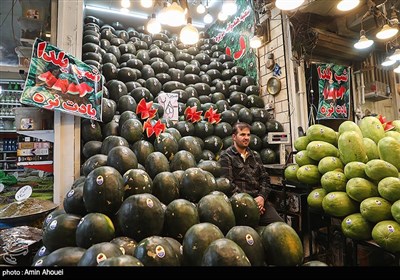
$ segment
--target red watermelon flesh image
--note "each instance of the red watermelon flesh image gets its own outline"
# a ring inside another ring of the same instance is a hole
[[[68,86],[67,92],[70,94],[75,95],[80,94],[80,89],[79,85],[73,84],[75,83],[70,83]]]
[[[48,87],[52,87],[57,81],[57,78],[51,74],[52,75],[48,76],[45,82]]]
[[[54,89],[63,92],[61,93],[66,93],[68,88],[69,83],[67,79],[61,79],[59,78],[52,87],[52,89]]]
[[[36,77],[38,78],[38,79],[42,81],[46,81],[52,76],[54,77],[50,71],[46,71],[48,72],[43,73]]]
[[[88,93],[92,92],[93,90],[92,86],[91,88],[87,83],[82,83],[78,85],[80,94],[79,96],[82,97],[86,95]]]

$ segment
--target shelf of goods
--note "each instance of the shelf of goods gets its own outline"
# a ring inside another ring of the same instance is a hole
[[[19,80],[8,80],[0,79],[0,169],[6,172],[11,172],[22,171],[25,169],[17,167],[17,136],[15,124],[15,108],[22,106],[19,102],[20,96],[22,92],[22,86],[25,81]]]
[[[22,167],[35,169],[40,170],[47,172],[53,172],[53,160],[52,145],[51,141],[46,141],[44,138],[28,137],[22,135],[19,138],[17,153],[18,161],[17,165]],[[40,133],[32,134],[33,135],[41,135]]]

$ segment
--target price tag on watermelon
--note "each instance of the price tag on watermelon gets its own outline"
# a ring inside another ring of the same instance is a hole
[[[15,199],[18,201],[21,201],[26,199],[30,197],[32,193],[32,189],[31,186],[27,185],[19,189],[15,195]]]

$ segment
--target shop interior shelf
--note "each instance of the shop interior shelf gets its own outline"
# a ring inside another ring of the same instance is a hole
[[[54,142],[54,130],[17,130],[17,133],[28,136],[42,139],[47,141]]]
[[[29,161],[25,162],[18,162],[17,165],[19,166],[23,166],[26,168],[30,168],[47,172],[53,172],[53,161]]]
[[[37,165],[42,165],[51,164],[54,162],[52,161],[27,161],[25,162],[18,162],[17,164],[21,166]]]
[[[21,106],[21,104],[20,103],[12,102],[0,102],[0,105],[4,105],[8,106],[12,105],[13,106]]]
[[[21,93],[24,91],[22,90],[15,90],[7,89],[3,89],[4,92],[11,93]]]

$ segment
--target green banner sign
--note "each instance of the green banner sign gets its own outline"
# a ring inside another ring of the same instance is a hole
[[[317,67],[319,94],[318,110],[317,115],[317,120],[328,119],[348,119],[350,111],[350,67],[331,64],[319,64]]]
[[[223,22],[218,21],[209,28],[207,32],[216,43],[224,48],[226,54],[230,55],[234,60],[236,65],[241,67],[245,70],[247,75],[253,77],[257,82],[257,66],[255,50],[250,47],[250,38],[252,38],[254,34],[254,27],[255,17],[254,12],[251,7],[250,0],[237,0],[236,3],[238,7],[236,14],[229,16],[227,20]]]

